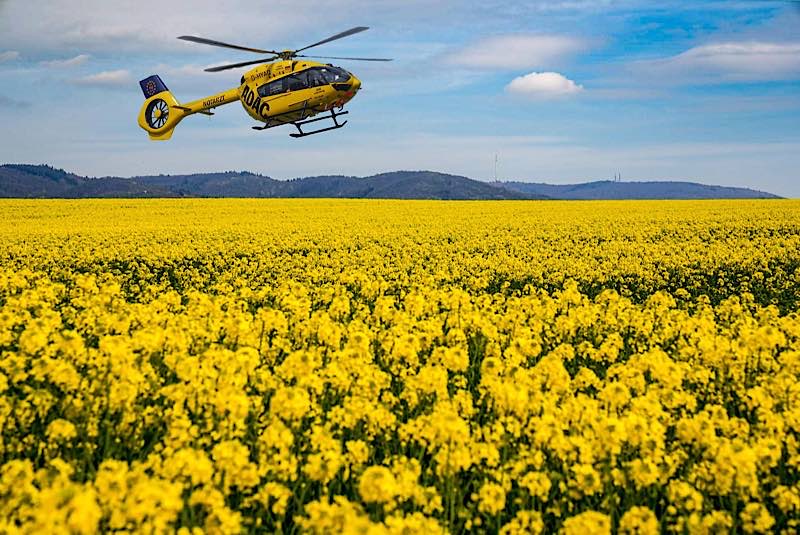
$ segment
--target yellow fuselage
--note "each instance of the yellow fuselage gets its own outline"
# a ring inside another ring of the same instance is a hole
[[[139,113],[138,124],[155,140],[165,140],[170,138],[174,129],[183,118],[196,113],[211,114],[211,109],[237,101],[241,102],[246,112],[254,119],[271,126],[295,122],[334,108],[340,108],[355,96],[362,83],[350,73],[338,67],[307,61],[285,60],[262,65],[248,71],[241,79],[240,86],[189,103],[179,103],[169,90],[164,90],[146,99]],[[155,127],[152,118],[166,116],[167,120]],[[168,112],[159,109],[168,107]]]
[[[275,63],[259,66],[247,72],[242,78],[242,83],[239,88],[239,99],[249,115],[256,120],[268,123],[274,122],[287,123],[337,107],[341,107],[355,96],[361,85],[360,81],[350,73],[338,68],[313,62],[289,61],[280,61]],[[310,78],[311,73],[318,73],[322,74],[317,83],[306,83],[304,88],[298,77]],[[332,73],[336,71],[343,73],[340,78],[329,82],[325,79],[326,73]]]

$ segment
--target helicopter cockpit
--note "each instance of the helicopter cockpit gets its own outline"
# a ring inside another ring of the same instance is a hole
[[[263,98],[277,95],[291,91],[294,91],[332,84],[346,83],[351,77],[350,73],[341,68],[330,65],[322,67],[312,67],[271,81],[258,87],[257,91],[259,96]]]

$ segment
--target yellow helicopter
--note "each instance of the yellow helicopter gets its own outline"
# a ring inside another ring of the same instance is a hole
[[[349,113],[341,110],[361,89],[361,82],[351,73],[339,67],[310,61],[305,58],[365,61],[392,61],[385,58],[361,58],[305,56],[299,52],[367,30],[367,27],[355,27],[297,50],[272,51],[241,46],[194,36],[181,36],[177,38],[186,41],[244,51],[271,55],[271,57],[208,68],[204,71],[215,72],[258,64],[242,76],[239,86],[205,98],[182,104],[177,101],[158,75],[153,75],[139,82],[146,99],[139,113],[138,125],[148,133],[151,140],[169,140],[174,129],[183,118],[193,114],[214,115],[211,109],[240,100],[247,114],[264,125],[252,126],[257,131],[288,124],[294,125],[298,130],[290,136],[298,138],[342,128],[348,121],[339,122],[338,118]],[[307,132],[302,129],[304,125],[324,120],[332,120],[334,125]],[[322,112],[327,112],[324,117],[311,118]]]

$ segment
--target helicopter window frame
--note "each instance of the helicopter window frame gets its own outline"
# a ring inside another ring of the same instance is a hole
[[[287,93],[287,77],[284,77],[272,80],[258,87],[257,90],[258,95],[262,98],[267,98]]]
[[[328,84],[341,83],[345,83],[350,79],[352,75],[344,69],[328,64],[327,66],[317,68],[321,71],[324,78]]]
[[[311,88],[310,87],[307,80],[306,70],[292,73],[285,77],[286,82],[284,86],[287,92],[298,91],[307,89]],[[293,83],[298,84],[293,87]]]
[[[307,84],[309,88],[321,87],[329,84],[326,77],[322,71],[322,67],[312,67],[302,71],[306,74]]]

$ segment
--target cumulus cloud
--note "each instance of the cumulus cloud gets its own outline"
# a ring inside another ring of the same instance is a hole
[[[76,84],[83,85],[105,87],[112,87],[126,85],[132,83],[132,78],[131,73],[127,70],[112,70],[108,71],[104,71],[94,74],[85,76],[74,80]]]
[[[388,25],[437,13],[441,14],[453,0],[447,0],[445,5],[427,0],[308,0],[304,2],[289,0],[272,0],[268,2],[254,2],[250,0],[232,0],[222,3],[216,0],[174,0],[167,2],[156,0],[82,0],[77,10],[74,2],[64,0],[27,0],[5,4],[0,21],[0,46],[10,42],[19,51],[50,52],[66,49],[86,51],[97,57],[111,49],[115,52],[145,52],[149,54],[168,52],[196,53],[198,48],[175,38],[180,35],[192,34],[259,47],[300,47],[357,24],[371,25],[374,20]],[[220,17],[220,9],[224,10],[224,25]]]
[[[448,62],[455,65],[485,69],[523,69],[550,66],[586,48],[586,43],[582,40],[572,37],[557,35],[531,34],[515,34],[509,35],[497,36],[481,40],[449,55]]]
[[[506,87],[507,93],[538,99],[548,99],[564,97],[575,95],[583,91],[583,86],[578,84],[559,73],[553,72],[531,72],[533,73],[518,77],[511,81]]]
[[[644,70],[658,75],[669,76],[672,80],[705,81],[761,81],[795,79],[800,79],[800,42],[777,43],[760,41],[749,41],[745,42],[724,42],[697,46],[671,58],[638,64]]]
[[[4,8],[5,12],[0,19],[0,42],[16,43],[19,49],[46,52],[77,48],[101,54],[111,47],[117,52],[122,51],[187,50],[175,37],[184,33],[203,32],[232,38],[242,19],[253,18],[261,21],[268,20],[266,8],[261,8],[255,13],[241,0],[226,5],[226,24],[220,28],[218,14],[219,4],[208,0],[177,0],[167,3],[151,0],[122,0],[111,2],[100,0],[86,0],[81,3],[81,9],[76,9],[73,3],[61,0],[29,0],[25,2],[11,2]],[[269,22],[270,26],[279,22]]]
[[[12,51],[8,51],[0,52],[0,63],[11,61],[18,59],[20,55],[18,51]]]
[[[84,64],[89,60],[90,56],[86,54],[82,54],[66,59],[53,60],[47,61],[42,61],[40,64],[45,67],[50,68],[67,68],[79,66]]]

